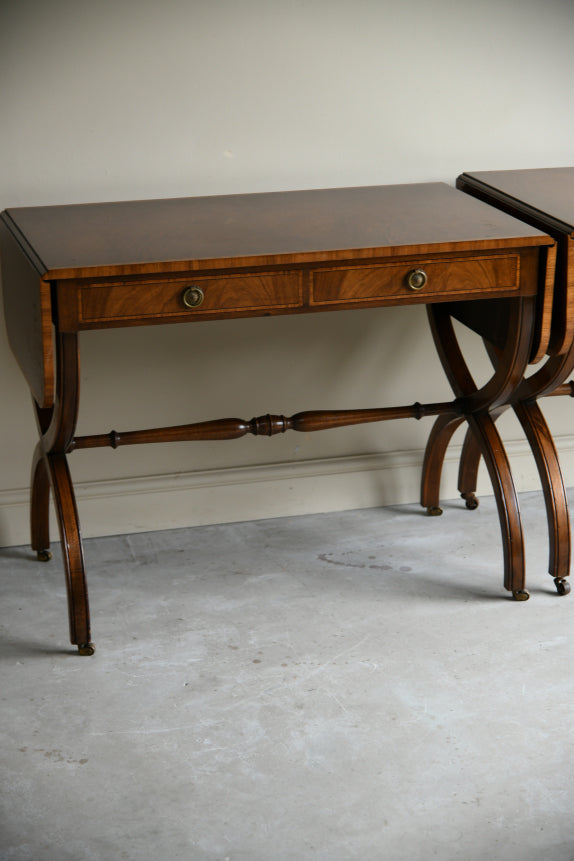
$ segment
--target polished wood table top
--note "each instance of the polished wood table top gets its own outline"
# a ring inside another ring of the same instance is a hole
[[[521,530],[509,466],[491,416],[514,396],[530,361],[539,359],[547,349],[546,328],[536,323],[551,314],[555,243],[549,235],[446,185],[420,184],[7,209],[0,217],[0,248],[7,329],[11,347],[29,384],[36,406],[40,438],[34,458],[32,489],[32,545],[42,559],[49,557],[48,502],[52,492],[57,511],[68,587],[71,639],[85,655],[91,652],[88,604],[79,521],[66,458],[73,449],[171,440],[230,439],[248,433],[269,435],[291,429],[309,431],[398,417],[436,415],[441,428],[429,440],[421,501],[431,512],[438,513],[438,481],[444,445],[456,425],[467,420],[495,484],[505,555],[505,587],[525,598]],[[312,411],[291,416],[264,416],[251,420],[221,419],[177,427],[80,437],[74,436],[79,403],[78,333],[83,330],[283,314],[295,314],[422,303],[428,306],[435,343],[456,399],[445,403],[359,410]],[[492,342],[499,355],[492,378],[482,388],[475,385],[450,326],[454,315]]]
[[[43,277],[53,279],[159,272],[259,265],[283,265],[339,260],[350,256],[355,260],[414,253],[511,247],[519,239],[520,245],[545,243],[539,232],[472,202],[442,182],[401,185],[184,198],[9,209],[1,215]]]
[[[54,372],[51,324],[57,312],[56,327],[62,331],[223,318],[507,296],[536,290],[531,274],[524,271],[537,255],[524,256],[525,249],[548,244],[543,234],[474,201],[443,183],[421,184],[9,209],[1,214],[0,228],[7,326],[11,345],[39,405],[47,407],[54,402]],[[423,264],[429,270],[426,284],[418,290],[408,286],[408,272]],[[201,301],[192,308],[182,300],[189,283],[199,286]],[[513,249],[522,248],[521,263]]]
[[[491,199],[497,198],[513,206],[516,212],[521,211],[524,216],[536,217],[547,226],[559,232],[574,236],[574,167],[523,169],[464,173],[460,179],[488,188]]]
[[[574,167],[531,169],[464,173],[458,178],[457,185],[474,196],[552,235],[558,243],[559,254],[554,291],[554,310],[549,352],[554,355],[568,352],[574,339]]]

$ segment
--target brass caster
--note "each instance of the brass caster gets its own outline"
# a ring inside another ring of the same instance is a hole
[[[554,581],[557,591],[559,595],[565,595],[569,594],[571,590],[571,586],[568,580],[563,578],[555,578]]]
[[[466,507],[470,510],[474,510],[478,508],[479,504],[479,500],[473,492],[468,493],[464,493],[460,495],[465,501]]]
[[[438,506],[427,507],[427,514],[430,516],[441,516],[443,513],[443,509]]]
[[[41,550],[37,551],[37,560],[43,562],[47,562],[51,560],[52,559],[52,555],[50,551],[48,550]]]
[[[77,648],[80,655],[88,656],[92,656],[95,652],[95,646],[92,642],[85,644],[78,644]]]
[[[513,596],[516,601],[527,601],[530,596],[529,592],[526,590],[513,590]]]

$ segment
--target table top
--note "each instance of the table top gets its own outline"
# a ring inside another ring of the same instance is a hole
[[[481,172],[465,172],[461,178],[480,183],[494,195],[503,195],[515,204],[517,211],[521,210],[526,214],[530,213],[538,214],[543,221],[560,232],[574,234],[574,167],[529,169]]]
[[[18,208],[6,209],[0,217],[37,271],[45,280],[152,272],[224,266],[288,265],[346,258],[363,259],[409,253],[445,252],[546,244],[549,240],[543,233],[442,183],[415,184],[316,190]]]
[[[549,355],[563,355],[574,349],[574,167],[564,167],[478,172],[465,172],[457,179],[457,186],[484,201],[547,232],[556,239],[560,250],[555,271],[551,332],[548,351]]]
[[[537,255],[541,247],[555,245],[548,235],[444,183],[415,184],[36,207],[11,208],[0,214],[0,241],[5,317],[10,343],[38,404],[47,408],[53,403],[54,387],[53,323],[61,331],[206,319],[366,307],[524,295],[537,292]],[[187,287],[177,279],[199,279],[202,307],[189,309],[182,296]],[[423,261],[431,283],[420,292],[405,284],[409,272]]]

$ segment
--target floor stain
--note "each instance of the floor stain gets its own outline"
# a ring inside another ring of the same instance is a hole
[[[326,553],[318,554],[319,560],[333,565],[356,569],[360,569],[379,570],[384,571],[391,570],[392,566],[384,564],[374,564],[356,563],[332,558],[332,554]],[[370,559],[377,558],[370,556],[369,558]],[[403,567],[401,570],[405,570]]]
[[[82,758],[78,760],[72,758],[68,758],[63,754],[61,750],[50,750],[46,751],[43,749],[35,749],[35,752],[43,753],[45,758],[49,759],[56,763],[64,763],[74,765],[78,764],[80,765],[84,765],[89,761],[88,758]],[[23,752],[27,749],[23,749]]]

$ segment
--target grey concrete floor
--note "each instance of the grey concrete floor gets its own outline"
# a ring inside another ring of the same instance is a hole
[[[380,861],[459,859],[466,861],[572,861],[574,857],[574,704],[573,641],[574,595],[559,598],[547,573],[546,525],[539,493],[521,496],[527,547],[530,602],[513,602],[502,588],[502,558],[495,506],[489,497],[472,513],[456,500],[446,505],[443,518],[427,518],[416,505],[90,540],[85,545],[97,654],[82,658],[68,646],[64,580],[58,548],[51,564],[36,563],[27,547],[0,550],[2,742],[0,752],[2,810],[0,858],[42,861],[204,861]]]

